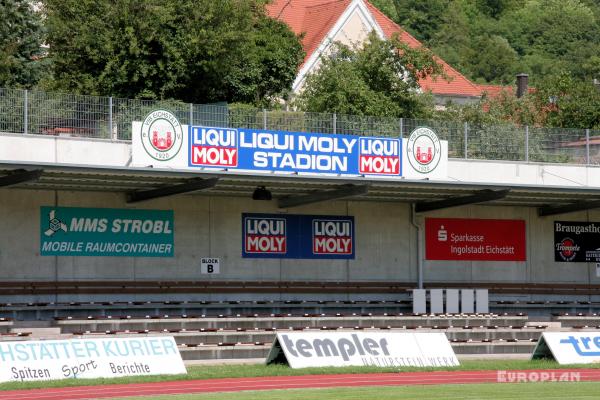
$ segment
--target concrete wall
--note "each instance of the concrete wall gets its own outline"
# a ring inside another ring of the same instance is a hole
[[[205,279],[232,280],[402,281],[417,281],[416,230],[410,223],[410,208],[408,204],[346,201],[327,202],[288,210],[288,213],[343,215],[355,216],[356,227],[356,260],[315,260],[249,259],[241,257],[241,213],[246,212],[279,212],[274,202],[255,201],[248,199],[196,195],[178,196],[141,203],[135,207],[175,210],[175,258],[39,256],[40,206],[68,206],[128,208],[123,195],[110,193],[63,192],[2,189],[0,195],[0,270],[3,280],[119,280],[142,279],[184,280]],[[527,229],[527,262],[483,262],[425,261],[424,266],[424,281],[449,282],[553,282],[600,283],[600,278],[595,277],[595,263],[554,263],[553,242],[553,217],[538,217],[535,208],[515,207],[468,206],[427,213],[433,217],[525,219]],[[221,275],[201,275],[199,266],[201,257],[219,257],[221,261]],[[600,221],[600,211],[573,213],[567,220],[584,221]],[[424,222],[421,215],[417,221]]]
[[[241,257],[241,213],[246,212],[278,212],[275,202],[262,202],[249,199],[213,197],[199,195],[177,196],[144,203],[135,208],[175,210],[175,257],[169,258],[39,256],[40,206],[66,206],[128,208],[123,195],[110,193],[64,192],[0,189],[0,271],[3,280],[121,280],[140,279],[183,280],[206,279],[231,280],[301,280],[334,281],[357,280],[412,281],[416,280],[415,233],[409,224],[409,206],[405,204],[385,204],[341,201],[297,208],[288,212],[355,216],[356,228],[356,260],[305,260],[249,259]],[[221,261],[221,274],[212,276],[200,274],[200,261],[201,257],[219,257]]]

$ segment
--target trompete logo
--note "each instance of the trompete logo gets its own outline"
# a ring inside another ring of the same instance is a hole
[[[245,232],[244,245],[246,253],[279,254],[285,254],[287,250],[287,243],[286,220],[282,218],[265,218],[247,217],[244,222],[245,226]]]
[[[335,220],[315,219],[313,222],[313,254],[352,254],[353,250],[353,229],[351,220]]]
[[[190,131],[190,157],[189,162],[191,166],[224,167],[237,167],[238,163],[238,154],[239,152],[237,140],[237,131],[234,129],[199,127],[192,127]]]
[[[561,258],[565,261],[569,261],[573,260],[576,256],[578,251],[580,251],[580,246],[576,244],[574,240],[568,237],[563,239],[558,243],[555,244],[557,250]]]
[[[360,137],[359,170],[360,174],[379,175],[400,175],[400,140],[396,139],[390,139],[372,138]]]

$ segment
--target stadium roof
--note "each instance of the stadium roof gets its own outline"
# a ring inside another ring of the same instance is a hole
[[[310,176],[294,174],[262,174],[225,171],[194,171],[148,168],[80,166],[59,164],[0,162],[0,185],[21,189],[111,192],[123,193],[126,199],[136,194],[152,191],[163,192],[167,195],[181,192],[168,193],[171,189],[184,186],[193,190],[197,189],[199,194],[251,198],[256,186],[264,186],[272,192],[273,198],[282,204],[281,199],[305,199],[318,193],[324,194],[348,190],[348,197],[357,201],[382,201],[427,204],[470,196],[475,199],[481,198],[489,205],[544,207],[569,207],[600,202],[600,190],[593,188],[514,184],[506,185],[440,181],[396,179],[369,177],[325,176]],[[502,195],[486,200],[486,194],[506,192]],[[204,180],[207,184],[198,186],[199,180]],[[467,204],[479,202],[470,200]]]

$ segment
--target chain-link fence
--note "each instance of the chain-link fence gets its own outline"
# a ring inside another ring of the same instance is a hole
[[[449,158],[502,160],[584,164],[600,164],[600,131],[576,129],[523,127],[511,125],[491,126],[481,126],[452,121],[406,119],[276,110],[263,110],[248,106],[222,103],[201,105],[185,103],[173,100],[155,101],[43,92],[0,88],[0,132],[83,137],[116,140],[131,140],[132,121],[142,121],[148,113],[158,108],[167,109],[175,114],[182,124],[269,130],[392,137],[408,137],[413,130],[419,127],[431,127],[442,140],[448,140]]]

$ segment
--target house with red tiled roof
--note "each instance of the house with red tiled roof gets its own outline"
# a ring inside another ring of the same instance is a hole
[[[285,22],[296,35],[303,35],[302,42],[306,55],[293,84],[293,93],[300,92],[307,76],[318,68],[321,56],[327,53],[332,43],[339,42],[351,46],[365,42],[370,32],[375,31],[380,38],[390,38],[397,33],[401,41],[414,48],[422,46],[421,43],[366,0],[273,0],[267,7],[267,13],[272,17]],[[437,104],[443,105],[450,101],[461,104],[478,100],[482,94],[482,88],[468,79],[441,59],[436,60],[442,65],[448,78],[438,77],[434,78],[428,77],[419,82],[423,91],[429,91],[434,95]]]

